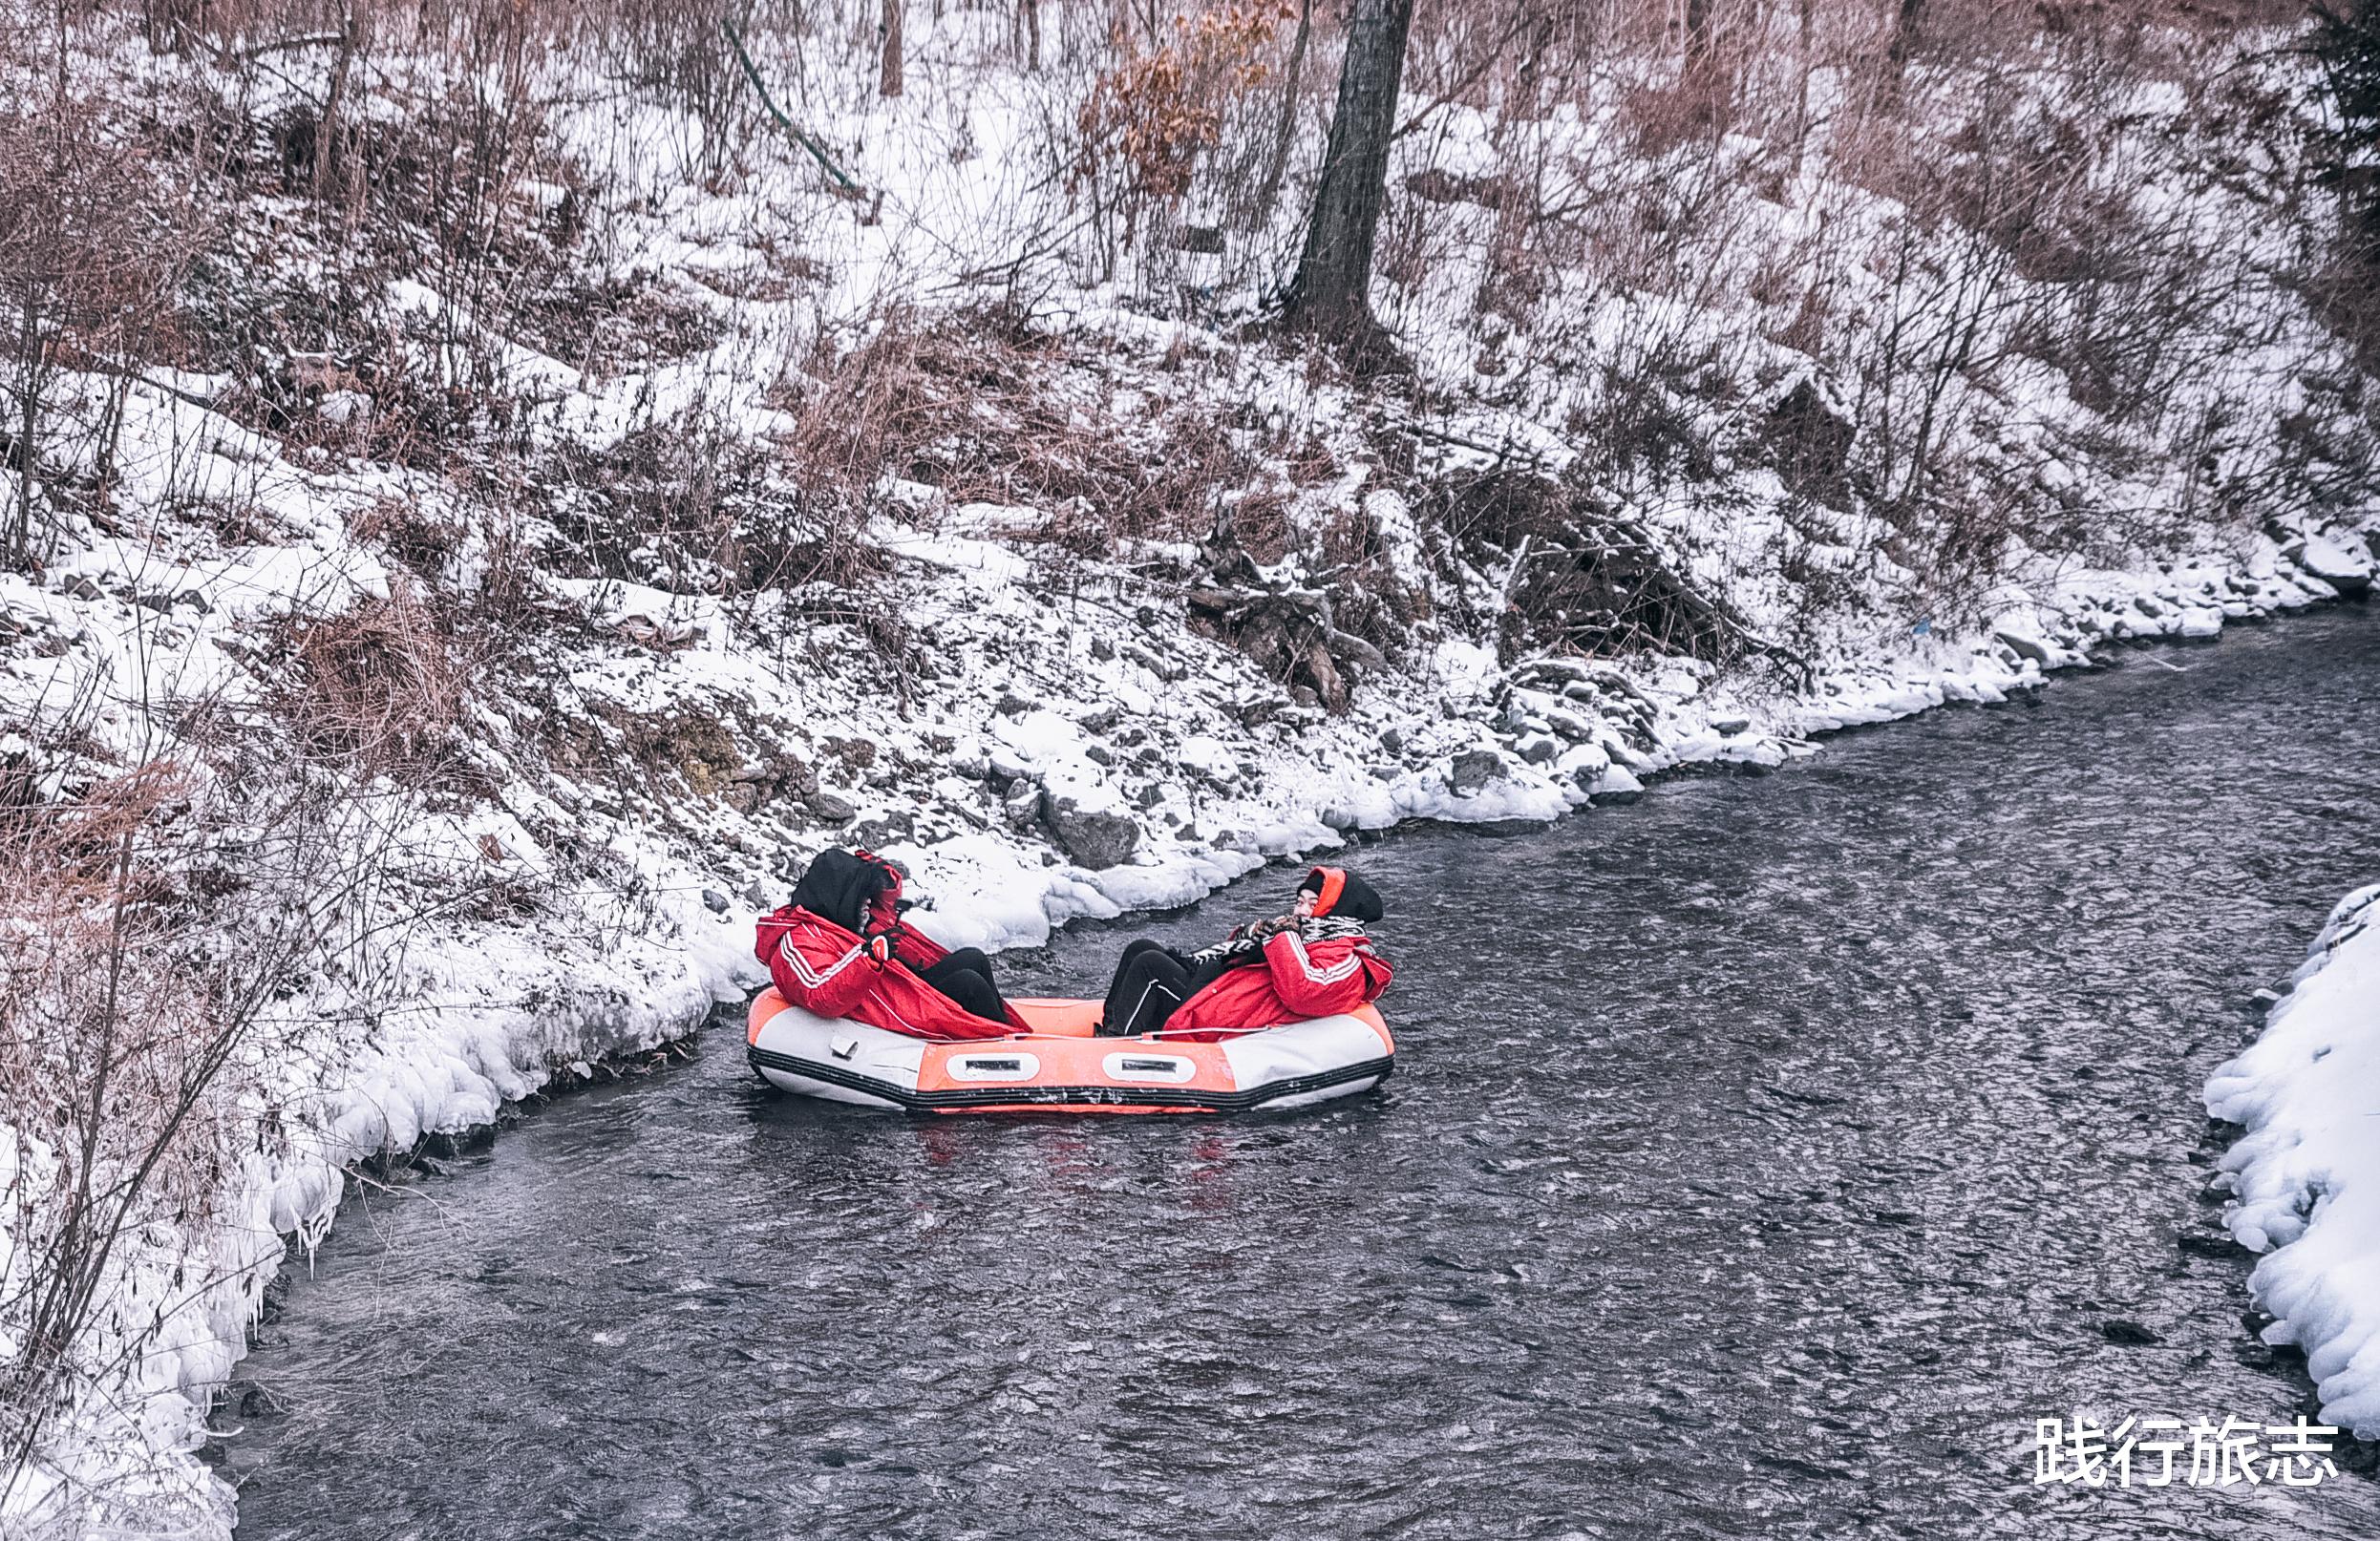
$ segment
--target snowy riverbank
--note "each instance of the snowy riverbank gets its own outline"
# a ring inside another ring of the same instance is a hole
[[[2264,1331],[2266,1341],[2300,1345],[2319,1389],[2323,1419],[2368,1439],[2380,1438],[2380,884],[2351,893],[2336,906],[2257,1043],[2214,1073],[2204,1091],[2210,1115],[2243,1126],[2246,1132],[2222,1160],[2238,1199],[2225,1215],[2234,1237],[2263,1256],[2248,1281],[2259,1304],[2277,1319]]]

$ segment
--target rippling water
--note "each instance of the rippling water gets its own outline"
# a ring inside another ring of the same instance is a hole
[[[2317,1488],[2044,1489],[2031,1484],[2033,1419],[2072,1413],[2289,1422],[2311,1388],[2243,1326],[2245,1261],[2181,1246],[2215,1235],[2200,1081],[2258,1025],[2254,990],[2286,973],[2335,897],[2380,873],[2380,617],[2351,610],[2255,631],[2054,686],[2032,706],[1950,711],[1835,741],[1819,759],[1766,778],[1685,780],[1624,809],[1518,835],[1407,833],[1356,857],[1389,897],[1401,1069],[1382,1094],[1308,1112],[1227,1120],[925,1120],[809,1107],[755,1084],[731,1024],[686,1068],[558,1101],[452,1171],[355,1198],[263,1337],[219,1423],[247,1537],[2068,1536],[2360,1537],[2380,1533],[2380,1486],[2348,1472]],[[1092,929],[1006,966],[1031,990],[1094,990],[1126,933]],[[1148,930],[1193,941],[1278,903],[1292,879],[1276,869]],[[2139,1322],[2161,1342],[2113,1343],[2108,1320]]]

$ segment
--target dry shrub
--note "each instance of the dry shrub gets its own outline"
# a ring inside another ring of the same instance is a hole
[[[1723,122],[1710,90],[1699,84],[1648,84],[1625,93],[1620,98],[1619,124],[1631,149],[1642,158],[1655,160],[1688,145],[1710,139]]]
[[[1672,332],[1657,332],[1597,362],[1597,391],[1563,425],[1571,440],[1594,447],[1602,472],[1624,480],[1647,475],[1657,480],[1707,482],[1719,477],[1723,453],[1705,418],[1712,406],[1725,403],[1736,389],[1715,342],[1697,343]]]
[[[1261,565],[1269,566],[1280,562],[1289,551],[1295,533],[1290,517],[1289,500],[1276,489],[1260,489],[1232,499],[1227,517],[1228,538]]]
[[[11,1267],[0,1314],[13,1350],[0,1373],[0,1425],[14,1470],[71,1393],[68,1382],[90,1369],[80,1354],[102,1301],[115,1235],[145,1201],[180,1215],[202,1216],[220,1186],[227,1154],[181,1091],[194,1078],[188,1051],[203,1039],[190,1029],[207,1010],[199,976],[168,962],[181,929],[171,912],[172,878],[155,861],[151,834],[193,791],[187,776],[165,765],[107,781],[33,820],[11,819],[0,851],[0,1105],[9,1108],[8,1235],[32,1262]]]
[[[779,458],[768,446],[744,436],[716,415],[698,406],[635,429],[603,450],[564,443],[542,463],[535,481],[551,500],[548,517],[563,539],[540,555],[555,570],[656,585],[675,593],[732,595],[827,579],[846,582],[861,576],[852,554],[836,544],[850,535],[836,489],[779,477]]]
[[[350,266],[323,276],[273,273],[263,283],[236,250],[211,252],[181,299],[181,320],[207,369],[233,374],[236,384],[213,402],[217,411],[283,440],[292,450],[313,450],[441,473],[481,452],[520,449],[527,438],[500,332],[387,303],[386,283],[406,270],[402,262],[365,254]]]
[[[1547,295],[1562,282],[1555,244],[1537,224],[1534,203],[1507,205],[1498,213],[1495,232],[1487,250],[1481,281],[1474,302],[1479,315],[1499,315],[1518,327],[1527,327]]]
[[[1075,168],[1076,184],[1096,184],[1112,168],[1118,174],[1130,238],[1141,201],[1176,199],[1188,191],[1200,158],[1218,143],[1228,104],[1267,80],[1271,67],[1263,57],[1281,23],[1295,16],[1294,9],[1283,4],[1242,4],[1234,2],[1175,20],[1176,36],[1159,49],[1142,54],[1120,28],[1111,41],[1120,62],[1096,78],[1077,116],[1080,147]]]
[[[2298,282],[2298,290],[2313,315],[2344,344],[2358,369],[2368,374],[2380,373],[2380,264],[2354,251],[2338,251],[2311,267]]]
[[[1448,534],[1468,561],[1501,581],[1503,611],[1494,618],[1508,658],[1554,648],[1593,656],[1690,656],[1721,664],[1777,650],[1758,638],[1727,606],[1699,592],[1647,532],[1576,484],[1508,467],[1448,479],[1434,486],[1416,513]]]
[[[597,277],[566,276],[543,290],[526,295],[521,304],[519,337],[542,350],[599,378],[622,369],[688,357],[717,343],[723,329],[714,316],[691,294],[656,281],[651,273],[641,269],[630,273]]]
[[[0,458],[21,473],[0,516],[0,560],[14,567],[37,559],[36,526],[74,491],[103,493],[111,476],[116,433],[130,380],[152,351],[170,350],[171,293],[197,243],[198,211],[179,186],[176,167],[161,165],[126,134],[110,102],[68,90],[62,79],[54,91],[11,95],[0,108]],[[63,422],[44,398],[69,368],[109,375],[116,381],[100,422]],[[87,444],[98,475],[79,484],[43,475],[46,460],[70,458]]]
[[[463,544],[466,533],[461,521],[449,513],[425,502],[406,497],[381,496],[349,520],[350,533],[357,541],[375,546],[399,561],[424,581],[437,581]]]
[[[303,92],[271,117],[255,118],[235,75],[203,107],[209,120],[230,121],[221,194],[306,198],[339,236],[329,270],[258,260],[271,238],[240,228],[214,253],[192,299],[216,369],[229,368],[242,381],[225,409],[298,445],[442,470],[459,445],[496,441],[518,425],[521,392],[506,340],[520,340],[596,372],[704,345],[709,330],[691,306],[634,278],[589,277],[581,266],[588,216],[603,196],[547,129],[544,42],[574,32],[568,7],[479,0],[399,10],[363,0],[329,5],[234,0],[193,15],[224,68],[287,78],[289,68],[328,77],[321,97]],[[392,284],[423,284],[446,303],[434,306],[391,304]],[[326,417],[326,397],[355,396]]]
[[[729,709],[684,700],[660,712],[641,712],[599,700],[586,712],[553,712],[543,723],[553,765],[568,773],[628,784],[635,780],[669,821],[689,799],[719,798],[750,814],[780,795],[801,796],[817,791],[818,780],[798,759],[780,756],[753,772],[747,769],[767,740]]]

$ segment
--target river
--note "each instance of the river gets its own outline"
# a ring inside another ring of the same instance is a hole
[[[2380,874],[2380,613],[2349,608],[2137,655],[2006,707],[1951,709],[1838,739],[1776,775],[1672,780],[1639,803],[1521,833],[1406,831],[1351,855],[1387,897],[1400,1068],[1381,1093],[1302,1112],[1227,1119],[924,1119],[814,1107],[766,1090],[744,1065],[738,1022],[713,1024],[689,1066],[554,1100],[480,1152],[353,1195],[309,1268],[300,1263],[216,1422],[246,1539],[374,1537],[2357,1537],[2380,1535],[2380,1485],[2350,1469],[2314,1488],[2036,1486],[2036,1418],[2290,1420],[2313,1405],[2303,1367],[2252,1336],[2242,1255],[2225,1253],[2206,1186],[2222,1141],[2197,1100],[2203,1078],[2258,1028],[2257,989],[2288,973],[2332,900]],[[1095,993],[1116,946],[1138,930],[1194,942],[1283,903],[1296,875],[1273,868],[1176,917],[1064,934],[1043,952],[1001,960],[1012,993]]]

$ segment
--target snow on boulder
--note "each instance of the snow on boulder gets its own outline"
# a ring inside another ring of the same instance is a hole
[[[2353,893],[2335,909],[2257,1043],[2215,1072],[2204,1090],[2211,1115],[2244,1126],[2246,1132],[2222,1160],[2237,1199],[2224,1217],[2235,1238],[2264,1256],[2250,1277],[2250,1290],[2276,1320],[2263,1332],[2266,1341],[2302,1345],[2321,1397],[2323,1418],[2367,1438],[2380,1437],[2380,883]]]
[[[2373,584],[2372,559],[2367,550],[2351,548],[2322,535],[2312,535],[2289,547],[2286,554],[2305,571],[2329,584],[2343,596],[2352,597],[2368,593]]]
[[[1624,767],[1612,765],[1591,780],[1588,790],[1592,801],[1598,804],[1625,805],[1635,802],[1644,794],[1644,784],[1640,778]]]
[[[2047,637],[2036,609],[2029,603],[2011,608],[1991,623],[1992,637],[2020,662],[2029,662],[2044,669],[2055,667],[2066,661],[2064,650]]]

